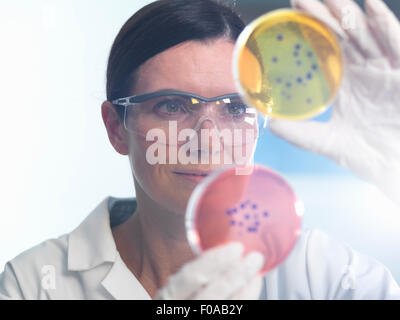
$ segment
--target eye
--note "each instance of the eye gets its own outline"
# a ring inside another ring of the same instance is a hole
[[[159,114],[164,115],[177,115],[185,113],[185,103],[179,99],[166,99],[157,103],[154,107],[154,111]]]
[[[233,102],[229,104],[227,104],[227,107],[229,115],[236,117],[242,116],[242,115],[246,114],[247,106],[242,102]]]

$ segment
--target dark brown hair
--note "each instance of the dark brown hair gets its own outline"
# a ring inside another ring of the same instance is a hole
[[[107,100],[111,101],[115,99],[131,95],[132,88],[136,79],[136,71],[141,65],[154,56],[180,43],[192,40],[205,41],[223,37],[235,41],[245,26],[239,15],[229,7],[213,0],[158,0],[144,7],[133,15],[123,26],[113,43],[109,57],[107,71]]]

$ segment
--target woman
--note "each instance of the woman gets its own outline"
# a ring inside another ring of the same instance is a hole
[[[27,299],[224,299],[371,299],[400,298],[399,288],[388,270],[373,259],[355,252],[343,244],[336,242],[317,230],[305,231],[291,254],[279,268],[263,277],[258,275],[264,260],[257,251],[242,257],[243,247],[239,244],[233,244],[210,250],[198,257],[194,256],[185,237],[184,214],[188,199],[196,184],[216,168],[226,165],[227,147],[246,151],[244,162],[251,162],[256,141],[256,135],[237,144],[227,138],[216,150],[212,148],[216,142],[208,136],[200,144],[179,153],[185,141],[197,141],[201,137],[187,137],[202,130],[242,129],[243,118],[253,114],[238,99],[231,69],[234,43],[245,25],[231,9],[210,0],[161,0],[144,7],[127,21],[116,38],[110,53],[107,74],[107,99],[102,106],[102,115],[110,141],[116,151],[129,157],[136,190],[136,199],[105,199],[78,228],[69,234],[45,242],[23,253],[7,263],[0,280],[0,293],[4,298]],[[327,155],[350,168],[363,170],[363,155],[358,151],[356,155],[344,143],[342,148],[336,148],[341,139],[329,133],[339,121],[344,132],[353,125],[350,115],[344,111],[342,95],[347,94],[348,99],[358,96],[347,89],[347,81],[335,107],[336,112],[329,129],[308,127],[310,135],[303,141],[299,141],[294,133],[298,124],[275,121],[270,128],[294,143]],[[327,1],[330,10],[318,1],[296,1],[295,6],[318,14],[337,32],[342,34],[348,57],[364,56],[361,48],[350,47],[349,33],[344,32],[332,13],[339,8],[331,1]],[[391,12],[378,0],[368,2],[371,17],[390,17],[391,26],[395,25]],[[395,68],[393,57],[396,47],[382,59],[382,65]],[[175,127],[178,133],[185,132],[183,139],[169,135]],[[359,125],[358,137],[365,138],[363,128]],[[366,91],[360,102],[371,100]],[[316,139],[313,134],[317,130],[325,134]],[[322,143],[324,137],[332,142],[331,146]],[[202,157],[219,160],[201,162]],[[347,0],[346,4],[356,9],[355,4]],[[358,105],[351,105],[352,110],[357,111]],[[370,123],[375,118],[371,110]],[[256,127],[245,128],[257,132]],[[166,162],[158,161],[165,155]],[[382,136],[389,137],[388,130]]]

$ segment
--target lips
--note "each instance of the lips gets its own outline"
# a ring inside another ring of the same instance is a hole
[[[198,183],[199,182],[200,182],[205,178],[212,172],[210,171],[205,172],[203,171],[174,171],[173,173],[187,180]]]
[[[174,171],[175,174],[181,175],[196,176],[201,177],[205,177],[209,175],[209,173],[192,172],[180,172]]]

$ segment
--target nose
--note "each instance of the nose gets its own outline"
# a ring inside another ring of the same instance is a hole
[[[220,138],[220,133],[217,124],[214,119],[204,114],[198,121],[194,129],[197,134],[197,150],[192,150],[194,151],[191,155],[199,158],[199,161],[204,158],[211,162],[214,162],[218,160],[211,160],[219,156],[222,148]]]
[[[196,126],[194,130],[197,131],[201,130],[202,129],[218,129],[217,126],[217,125],[213,119],[208,116],[202,116],[198,121]]]
[[[213,119],[207,116],[203,116],[199,121],[196,127],[196,131],[198,136],[199,149],[203,150],[205,149],[210,150],[214,150],[213,146],[219,150],[220,148],[219,143],[220,145],[220,133],[217,125]]]
[[[208,116],[202,116],[198,121],[194,130],[197,131],[197,132],[202,130],[203,129],[210,129],[208,130],[214,129],[218,130],[217,124],[216,124],[215,120],[214,120]]]

